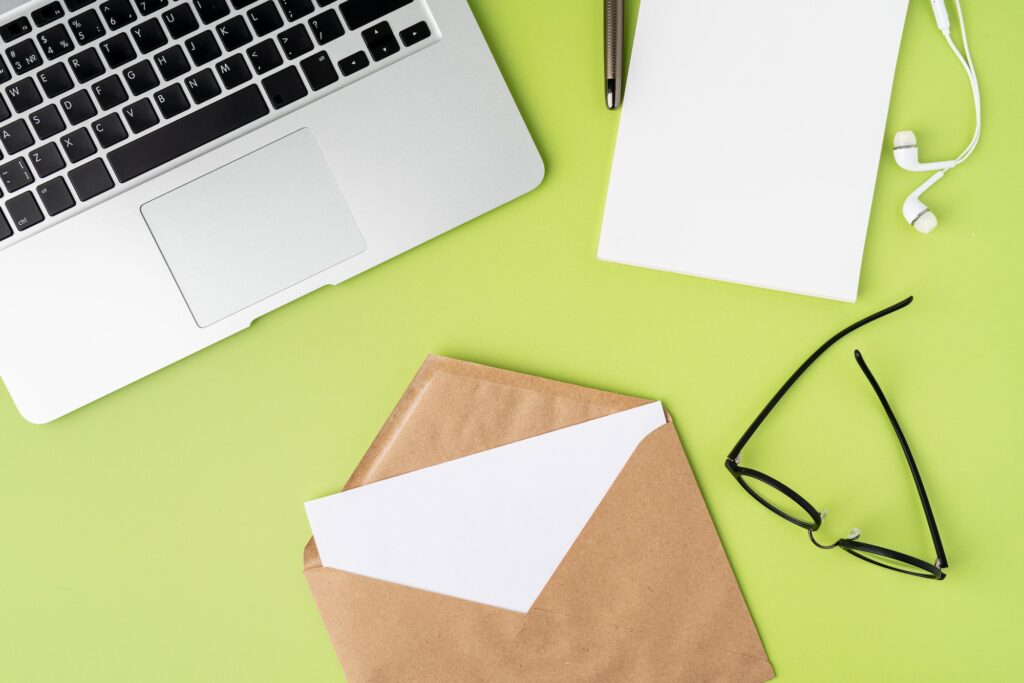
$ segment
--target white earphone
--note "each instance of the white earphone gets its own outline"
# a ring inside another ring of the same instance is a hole
[[[919,151],[916,136],[912,131],[901,131],[896,134],[894,142],[894,155],[896,163],[903,169],[914,172],[934,172],[932,176],[909,196],[903,206],[903,215],[907,222],[921,233],[931,233],[938,225],[938,219],[921,200],[921,196],[930,189],[952,169],[962,164],[969,158],[976,148],[981,136],[981,101],[979,85],[970,49],[960,0],[955,0],[961,32],[964,51],[960,52],[950,34],[951,21],[944,0],[930,0],[937,26],[966,72],[971,87],[976,117],[975,134],[967,147],[955,160],[923,163],[919,159]]]

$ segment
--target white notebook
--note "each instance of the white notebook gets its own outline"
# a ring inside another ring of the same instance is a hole
[[[908,0],[715,0],[642,0],[598,255],[605,260],[845,301],[855,301],[877,170],[884,145],[885,124]]]

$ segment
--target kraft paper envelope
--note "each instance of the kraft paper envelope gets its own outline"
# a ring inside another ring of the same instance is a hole
[[[773,678],[773,673],[670,419],[665,420],[637,444],[537,597],[523,612],[324,567],[313,539],[305,549],[305,577],[349,681],[721,681],[759,683]],[[442,463],[462,464],[542,435],[578,433],[593,421],[640,408],[652,402],[433,356],[426,361],[345,487],[346,492],[380,482],[377,491],[402,481],[412,481],[426,469],[442,470]]]

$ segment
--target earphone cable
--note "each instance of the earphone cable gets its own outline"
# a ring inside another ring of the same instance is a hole
[[[980,93],[980,88],[969,45],[963,11],[960,0],[955,0],[964,48],[963,55],[953,41],[949,32],[944,30],[944,36],[949,46],[963,67],[967,75],[971,89],[975,111],[975,131],[971,141],[962,153],[956,159],[957,166],[962,164],[972,155],[980,140],[982,124],[982,109]]]

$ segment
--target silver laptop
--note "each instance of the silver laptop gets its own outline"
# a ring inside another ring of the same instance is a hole
[[[0,375],[21,413],[31,422],[48,422],[243,329],[259,317],[316,289],[347,279],[535,188],[544,176],[543,163],[465,0],[46,0],[20,3],[0,1],[0,40],[4,46],[0,95]]]

